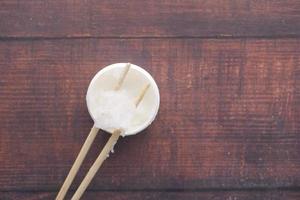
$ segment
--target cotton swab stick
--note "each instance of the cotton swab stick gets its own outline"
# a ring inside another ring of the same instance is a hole
[[[127,76],[127,74],[129,71],[131,64],[129,63],[127,63],[125,67],[124,71],[115,88],[116,91],[119,90],[122,85],[124,81],[126,76]]]
[[[110,152],[113,148],[117,141],[121,133],[121,130],[117,129],[112,134],[112,135],[97,158],[96,160],[91,167],[77,190],[71,200],[79,200],[88,186],[95,175],[101,166],[105,159],[106,159]]]
[[[56,200],[63,200],[67,192],[77,173],[92,144],[99,130],[97,127],[93,126],[89,134],[80,151],[73,165],[58,194],[56,198]],[[116,91],[120,89],[126,77],[131,65],[130,63],[127,63],[125,67],[125,69],[118,82],[115,88]]]
[[[143,98],[144,98],[145,95],[150,86],[150,84],[146,84],[142,90],[142,91],[138,97],[137,97],[135,102],[135,106],[138,107],[138,106]]]
[[[93,126],[89,134],[80,151],[70,171],[61,188],[56,198],[56,200],[63,200],[68,190],[78,171],[82,163],[96,136],[99,130],[99,129],[94,126]]]
[[[76,191],[71,200],[79,200],[88,186],[95,175],[99,169],[109,153],[111,151],[118,140],[119,137],[122,131],[118,129],[116,129],[112,134],[112,135],[106,144],[96,160],[88,172],[84,179],[81,183],[79,187]],[[147,84],[143,89],[137,98],[137,100],[135,102],[136,107],[138,106],[145,95],[145,94],[150,86],[150,84]]]

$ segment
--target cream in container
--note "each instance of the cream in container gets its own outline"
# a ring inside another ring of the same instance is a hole
[[[155,81],[149,73],[137,65],[131,64],[128,71],[125,76],[121,86],[116,91],[116,87],[122,76],[126,70],[127,63],[117,63],[108,66],[99,71],[92,80],[88,88],[86,98],[88,110],[95,123],[93,126],[111,133],[115,130],[118,129],[122,130],[122,136],[134,135],[148,127],[156,117],[159,107],[160,99],[159,90]],[[145,88],[147,86],[147,90],[142,98],[139,102],[137,107],[135,103],[140,94]]]

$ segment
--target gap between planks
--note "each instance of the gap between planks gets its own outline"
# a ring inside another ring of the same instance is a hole
[[[300,39],[300,35],[288,34],[290,35],[279,35],[273,36],[269,35],[255,36],[248,35],[250,36],[234,36],[230,35],[208,36],[139,36],[135,37],[131,36],[120,37],[112,36],[63,36],[59,37],[43,36],[17,36],[15,37],[11,36],[5,37],[7,36],[0,36],[0,42],[3,41],[25,41],[46,40],[61,40],[92,39],[112,39],[110,40],[119,39],[125,39],[129,40],[142,39],[265,39],[271,39],[269,40],[278,39]]]

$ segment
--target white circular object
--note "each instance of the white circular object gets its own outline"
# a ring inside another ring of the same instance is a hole
[[[130,120],[129,125],[123,134],[124,135],[133,135],[139,133],[150,125],[156,116],[159,108],[160,98],[158,86],[150,74],[142,68],[134,64],[130,64],[130,68],[119,91],[121,93],[126,93],[129,99],[135,100],[145,85],[150,84],[150,86],[146,92],[142,100],[136,109],[136,111]],[[111,95],[110,92],[113,92],[120,78],[124,72],[127,63],[117,63],[108,66],[99,71],[93,78],[89,85],[86,97],[88,110],[95,123],[95,126],[108,132],[112,133],[114,129],[105,127],[98,119],[99,111],[104,110],[111,110],[118,111],[118,106],[121,107],[126,104],[127,99],[121,98],[117,102],[113,100],[104,104],[99,103],[103,97]],[[127,113],[112,113],[117,115],[118,119],[122,117],[129,118]],[[121,111],[132,112],[129,108]],[[110,119],[101,118],[109,121]],[[116,116],[113,116],[115,121]]]

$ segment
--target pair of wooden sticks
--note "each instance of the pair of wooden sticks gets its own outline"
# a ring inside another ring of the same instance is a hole
[[[72,198],[72,200],[79,200],[95,175],[110,152],[113,148],[119,138],[122,131],[121,129],[115,129],[112,134],[108,141],[91,167],[75,193]],[[71,169],[60,190],[55,200],[63,200],[79,169],[99,130],[99,128],[93,126],[77,157]],[[127,75],[130,68],[130,63],[127,63],[125,69],[118,82],[115,88],[115,92],[120,89]],[[138,96],[135,101],[135,106],[138,106],[145,95],[147,91],[151,84],[147,84],[142,90]]]

